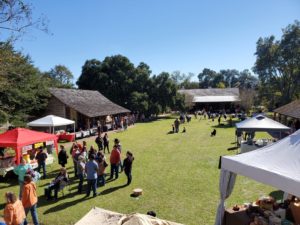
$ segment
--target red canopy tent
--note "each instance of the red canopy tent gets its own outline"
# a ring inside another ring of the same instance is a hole
[[[11,130],[10,130],[2,134],[0,134],[0,147],[10,147],[16,150],[16,162],[17,166],[20,162],[20,158],[22,153],[22,147],[40,142],[49,141],[53,141],[56,149],[57,154],[58,152],[57,139],[56,135],[40,132],[35,131],[23,128],[16,128]]]

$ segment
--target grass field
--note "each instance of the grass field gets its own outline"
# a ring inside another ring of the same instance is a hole
[[[48,179],[39,181],[38,186],[39,201],[38,206],[39,221],[43,224],[51,224],[62,225],[73,224],[88,212],[94,206],[123,213],[139,212],[144,213],[150,210],[155,211],[160,218],[190,225],[214,224],[215,214],[219,198],[219,173],[218,164],[220,155],[236,154],[236,151],[228,151],[227,149],[234,146],[234,128],[222,127],[217,126],[217,121],[199,120],[194,119],[188,124],[181,125],[180,129],[186,127],[187,133],[169,134],[174,118],[166,118],[151,122],[138,124],[124,132],[110,134],[111,146],[113,139],[117,137],[121,140],[123,151],[123,157],[126,150],[131,150],[135,158],[133,165],[133,183],[129,186],[122,186],[127,182],[124,174],[120,175],[119,179],[108,183],[105,187],[98,188],[100,195],[95,198],[84,199],[85,194],[76,194],[78,181],[72,179],[71,192],[65,191],[64,198],[60,192],[58,201],[46,201],[43,196],[44,188],[57,174],[59,167],[56,161],[48,170]],[[238,176],[233,193],[227,202],[227,206],[252,201],[263,195],[267,195],[275,189],[244,177]],[[4,203],[4,193],[9,190],[18,193],[18,187],[16,178],[11,177],[1,180],[0,193],[1,214],[3,213]],[[138,198],[129,197],[135,187],[142,188],[144,194]],[[71,178],[74,177],[71,160],[69,160],[67,167]],[[209,137],[213,127],[217,127],[216,137]],[[94,140],[87,144],[94,144]],[[109,154],[105,155],[109,160]],[[106,172],[110,172],[108,167]]]

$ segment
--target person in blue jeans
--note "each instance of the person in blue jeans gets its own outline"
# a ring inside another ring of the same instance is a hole
[[[78,189],[78,193],[80,194],[82,193],[82,189],[83,181],[84,181],[85,169],[84,156],[80,155],[78,158],[77,165],[77,173],[79,180]]]
[[[97,195],[96,188],[97,190],[97,181],[98,175],[97,175],[99,168],[97,163],[95,160],[95,156],[94,154],[90,154],[89,156],[89,160],[86,164],[85,167],[85,171],[87,175],[87,186],[86,197],[89,197],[91,189],[93,190],[93,197],[96,197]]]
[[[38,163],[38,167],[37,169],[40,174],[40,170],[42,167],[43,171],[43,179],[47,178],[46,177],[46,164],[47,154],[44,152],[42,146],[41,148],[40,146],[39,151],[36,156],[36,159]]]
[[[37,203],[38,199],[36,191],[36,186],[32,179],[31,175],[27,174],[24,178],[24,183],[22,199],[22,202],[25,212],[26,217],[30,211],[32,218],[32,220],[34,225],[39,225],[37,211]],[[27,225],[28,223],[26,218],[23,225]]]

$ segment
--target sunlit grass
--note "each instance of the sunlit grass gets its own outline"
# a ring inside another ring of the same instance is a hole
[[[214,224],[215,214],[219,198],[219,155],[236,154],[236,151],[228,151],[227,149],[235,146],[234,128],[222,127],[217,127],[217,121],[202,120],[200,121],[193,118],[191,123],[182,125],[180,129],[186,127],[187,133],[167,134],[171,129],[174,118],[169,118],[147,123],[140,123],[124,132],[110,134],[111,147],[114,138],[118,137],[121,141],[123,148],[123,157],[126,150],[131,150],[135,158],[133,165],[133,181],[130,186],[122,187],[126,182],[126,177],[122,173],[119,179],[109,183],[104,187],[98,188],[98,192],[102,194],[95,198],[84,199],[84,194],[76,195],[77,180],[73,181],[70,194],[66,189],[64,198],[60,193],[58,202],[47,202],[43,196],[44,188],[55,176],[59,167],[57,162],[48,168],[49,178],[38,182],[39,205],[38,210],[40,221],[44,224],[74,224],[94,206],[123,213],[139,212],[144,213],[150,210],[155,211],[160,218],[191,225]],[[227,206],[239,203],[253,201],[258,197],[269,194],[273,188],[243,177],[238,176],[234,191],[227,202]],[[18,192],[18,187],[13,177],[0,184],[0,197],[8,190]],[[143,188],[143,195],[137,199],[130,197],[132,190],[137,187]],[[74,177],[71,159],[67,166],[71,177]],[[210,133],[214,128],[218,130],[216,137],[210,137]],[[4,205],[4,198],[0,198],[0,203]],[[96,145],[92,139],[88,144]],[[107,160],[110,155],[106,154]]]

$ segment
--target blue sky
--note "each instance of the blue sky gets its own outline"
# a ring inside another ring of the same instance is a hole
[[[218,71],[222,69],[251,69],[255,61],[254,55],[258,38],[275,35],[276,39],[280,39],[283,28],[296,20],[300,20],[300,0],[205,0],[207,1],[193,0],[78,0],[74,1],[60,0],[31,1],[34,8],[34,16],[45,14],[49,20],[48,26],[52,35],[33,30],[16,43],[17,49],[31,56],[34,65],[43,71],[48,71],[56,65],[62,64],[68,67],[74,75],[76,81],[81,72],[81,68],[86,60],[95,58],[101,61],[107,56],[121,54],[127,57],[136,65],[142,62],[148,63],[154,75],[165,71],[170,73],[176,70],[186,73],[192,72],[196,75],[206,67]]]

